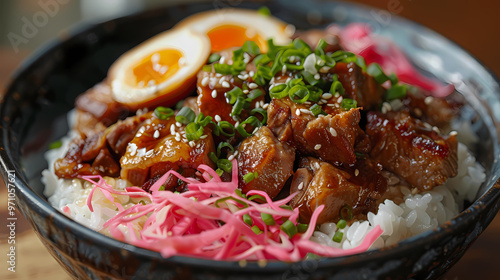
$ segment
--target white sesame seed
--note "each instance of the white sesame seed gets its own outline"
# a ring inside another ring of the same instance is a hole
[[[321,149],[321,144],[316,144],[314,147],[315,150],[317,150]]]
[[[203,78],[201,82],[201,85],[204,86],[208,85],[209,81],[209,77],[207,76]]]
[[[250,71],[249,73],[250,77],[253,77],[255,73],[254,71]]]
[[[227,81],[223,81],[222,83],[222,87],[227,88],[231,87],[230,86],[230,85]]]
[[[250,90],[247,89],[243,90],[244,95],[245,94],[248,94],[250,92],[248,91]]]
[[[251,83],[247,86],[251,89],[255,89],[259,86],[255,83]]]
[[[218,73],[217,73],[214,75],[218,78],[222,77],[222,74]]]
[[[196,148],[200,148],[201,144],[201,142],[199,142],[196,146]]]
[[[257,127],[253,130],[252,134],[255,134],[259,129],[259,127]]]
[[[324,66],[320,68],[319,71],[321,73],[327,73],[330,69],[330,67],[326,66]]]
[[[179,142],[181,141],[181,137],[176,136],[175,139],[178,143]]]
[[[193,141],[189,141],[189,143],[188,143],[191,148],[193,148],[195,146],[195,142]]]
[[[319,80],[320,79],[320,75],[321,74],[317,73],[314,75],[314,79],[317,80]]]
[[[330,128],[329,130],[332,135],[332,136],[336,137],[337,135],[337,133],[335,129],[331,127]]]
[[[217,122],[220,122],[221,121],[221,117],[219,115],[215,115],[215,117],[214,117]]]
[[[238,155],[238,151],[235,151],[234,154],[234,156],[237,156]]]
[[[298,116],[300,116],[300,112],[301,113],[300,109],[296,109],[295,114]]]
[[[324,104],[326,104],[328,101],[325,99],[321,99],[320,101]]]
[[[285,63],[282,68],[282,74],[284,75],[286,73],[287,69],[287,67]]]
[[[263,109],[267,109],[269,105],[268,103],[264,103],[262,107]]]
[[[216,98],[217,96],[217,91],[214,89],[211,94],[212,98]]]
[[[452,131],[448,134],[451,136],[456,136],[458,134],[457,131]]]
[[[424,99],[424,103],[427,105],[431,104],[433,102],[433,98],[432,96],[428,96]]]
[[[343,98],[341,95],[339,98],[338,96],[337,102],[340,103],[342,102]]]
[[[302,190],[303,188],[304,183],[302,181],[298,186],[298,190]]]
[[[224,76],[219,79],[219,83],[221,83],[226,80],[226,76]]]
[[[359,174],[359,170],[357,169],[356,168],[354,172],[355,176],[358,176]]]
[[[302,108],[301,107],[300,112],[307,114],[311,113],[310,112],[309,110]]]
[[[173,123],[170,127],[170,131],[173,136],[175,133],[175,126]]]
[[[337,91],[334,95],[335,98],[338,98],[340,95]]]
[[[384,115],[385,114],[387,113],[387,108],[384,106],[382,106],[381,111]]]
[[[306,101],[305,103],[304,101],[304,104],[309,105],[311,105],[311,102],[310,101]]]
[[[174,124],[178,127],[181,127],[183,125],[179,122],[177,122]]]
[[[155,130],[154,135],[153,133],[153,137],[156,139],[159,138],[160,135],[158,130]]]
[[[433,132],[434,131],[439,134],[440,134],[440,131],[438,127],[434,126],[432,128]]]
[[[320,164],[318,162],[314,162],[316,163],[314,164],[316,169],[319,169],[320,168]]]
[[[323,99],[329,99],[333,97],[334,96],[330,93],[324,93],[322,96]]]
[[[238,127],[240,123],[238,122],[240,121],[236,121],[235,125],[234,126],[236,129]]]
[[[181,137],[180,133],[178,132],[175,133],[176,137]]]
[[[234,155],[230,155],[227,159],[230,161],[232,161],[234,159]]]
[[[225,57],[221,57],[219,61],[220,64],[224,64],[225,62]]]
[[[204,139],[208,137],[208,135],[204,135],[200,136],[200,139]]]
[[[260,103],[258,102],[255,103],[255,108],[260,108]]]

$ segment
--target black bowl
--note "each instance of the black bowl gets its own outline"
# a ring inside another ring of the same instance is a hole
[[[393,39],[425,73],[454,84],[459,92],[467,98],[468,106],[463,115],[464,121],[473,121],[473,128],[482,141],[476,148],[478,159],[487,170],[487,181],[481,189],[479,198],[454,219],[436,229],[403,241],[392,247],[343,258],[325,258],[318,261],[305,261],[297,263],[271,262],[262,268],[256,263],[248,263],[244,268],[234,262],[214,261],[179,256],[165,259],[159,253],[132,246],[107,237],[78,224],[50,206],[43,192],[40,172],[48,166],[42,155],[50,143],[67,133],[66,113],[73,107],[75,97],[104,78],[108,68],[120,54],[153,35],[169,28],[183,18],[199,11],[236,5],[245,8],[259,8],[263,3],[217,2],[207,2],[194,5],[176,5],[125,17],[84,28],[66,35],[33,56],[15,74],[1,103],[1,154],[3,176],[9,188],[16,192],[16,205],[30,223],[46,247],[73,278],[84,279],[140,278],[149,279],[251,279],[299,279],[314,278],[318,279],[425,278],[436,278],[448,270],[462,255],[498,212],[499,184],[499,137],[495,119],[500,115],[499,85],[495,78],[476,60],[459,47],[437,34],[419,25],[394,16],[390,17],[390,23],[377,21],[377,10],[361,6],[335,2],[281,1],[265,3],[276,16],[301,28],[315,27],[308,19],[314,18],[314,24],[324,25],[333,22],[341,24],[357,21],[370,22],[376,31]],[[427,58],[431,56],[441,60],[442,64],[429,64]]]

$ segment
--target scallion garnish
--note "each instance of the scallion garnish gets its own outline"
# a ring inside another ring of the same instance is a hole
[[[243,220],[247,225],[252,226],[253,222],[253,221],[249,214],[245,214],[242,216]]]
[[[239,133],[244,137],[249,137],[253,135],[253,133],[249,133],[245,130],[245,126],[250,125],[251,125],[253,129],[254,129],[261,126],[262,125],[260,121],[254,116],[249,116],[245,121],[241,122],[239,126],[236,128]]]
[[[251,228],[254,233],[258,235],[262,233],[262,230],[256,225],[255,225],[252,227]]]
[[[333,82],[330,88],[330,93],[334,95],[334,94],[338,93],[342,96],[344,95],[345,91],[343,87],[343,86],[338,79],[338,78],[337,74],[334,74],[333,77]]]
[[[267,110],[266,110],[262,108],[255,108],[250,111],[251,116],[252,115],[259,114],[263,117],[262,118],[261,124],[264,125],[267,123]]]
[[[384,95],[384,100],[389,101],[396,99],[404,98],[406,96],[407,90],[407,86],[405,85],[394,85],[389,89],[388,89]]]
[[[246,199],[246,195],[242,193],[243,192],[239,189],[235,189],[235,193],[239,196]]]
[[[285,84],[280,84],[271,88],[270,93],[269,93],[272,98],[280,99],[285,97],[288,96],[288,86]]]
[[[353,218],[353,214],[352,207],[348,205],[346,205],[342,207],[340,211],[340,215],[342,219],[348,221],[346,220],[351,220]]]
[[[226,159],[219,159],[217,162],[217,167],[228,173],[231,173],[232,167],[232,162]]]
[[[161,120],[165,120],[169,118],[174,115],[174,112],[171,108],[160,106],[156,108],[155,107],[154,113],[157,118]]]
[[[165,189],[165,185],[161,185],[158,190],[160,191],[164,191]]]
[[[175,120],[180,123],[185,124],[186,124],[190,123],[194,121],[196,117],[196,115],[194,111],[188,107],[182,107],[178,113],[176,115]]]
[[[245,202],[239,199],[229,196],[227,197],[226,197],[216,200],[214,204],[217,208],[220,208],[219,203],[226,202],[227,200],[231,200],[234,201],[239,204],[242,205],[243,208],[247,208],[248,206],[249,205]]]
[[[357,108],[357,101],[352,99],[347,98],[343,98],[341,104],[341,108],[348,110]]]
[[[292,211],[293,209],[291,206],[287,205],[283,205],[279,207],[286,210],[288,210]]]
[[[221,134],[227,137],[231,137],[235,135],[236,128],[235,130],[234,126],[229,122],[227,121],[222,121],[217,124],[220,129],[221,130],[219,130]]]
[[[286,220],[280,227],[283,232],[285,232],[291,239],[296,233],[297,235],[297,228],[294,223],[289,220]]]
[[[309,110],[312,112],[315,117],[319,116],[320,115],[327,115],[327,113],[322,110],[321,106],[317,105],[319,104],[315,104],[311,106]]]
[[[339,231],[335,232],[335,233],[332,239],[334,242],[339,243],[342,241],[343,237],[343,233]]]
[[[257,195],[253,195],[249,197],[248,196],[248,200],[252,201],[253,200],[258,199],[262,201],[266,201],[266,200],[263,196],[256,194]]]
[[[309,91],[306,86],[300,85],[296,85],[291,88],[290,89],[288,93],[289,94],[289,98],[294,102],[300,104],[302,104],[308,101],[310,95]]]
[[[307,231],[309,225],[308,224],[304,224],[300,223],[297,226],[297,228],[299,233],[303,233]]]
[[[266,225],[271,226],[276,224],[276,222],[272,215],[267,213],[261,213],[261,217],[263,221]]]
[[[346,220],[342,219],[338,221],[337,224],[337,228],[342,229],[344,229],[345,228],[347,224]]]
[[[55,141],[49,144],[49,149],[56,149],[61,147],[62,145],[62,141],[60,140],[56,140],[58,141]]]
[[[214,53],[210,55],[208,59],[208,63],[213,63],[220,60],[221,56],[219,54],[215,53]]]
[[[204,131],[204,127],[197,123],[193,122],[191,122],[185,127],[186,137],[188,141],[195,141],[199,139],[203,135]]]
[[[250,172],[248,173],[243,176],[243,180],[247,183],[251,182],[253,180],[258,177],[258,173],[257,172],[251,173],[253,172]]]
[[[270,16],[271,14],[271,13],[268,7],[264,6],[262,6],[258,9],[258,13],[264,16]]]
[[[252,41],[247,41],[243,44],[242,48],[243,52],[245,52],[252,55],[259,55],[260,53],[260,49],[256,43]]]
[[[382,84],[388,80],[389,80],[389,78],[384,72],[380,65],[377,63],[372,63],[367,67],[367,71],[366,72],[374,78],[378,84]]]

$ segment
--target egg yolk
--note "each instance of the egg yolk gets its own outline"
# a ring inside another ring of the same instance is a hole
[[[146,57],[137,65],[133,68],[133,73],[136,79],[136,85],[141,86],[150,86],[154,84],[158,84],[163,82],[173,75],[178,71],[180,67],[179,62],[183,56],[179,50],[173,49],[163,49],[152,54]]]
[[[232,47],[240,47],[247,41],[252,41],[256,42],[260,49],[263,50],[266,48],[266,44],[265,40],[255,32],[252,34],[247,28],[235,25],[222,25],[218,26],[207,32],[207,36],[208,36],[211,42],[211,48],[212,52],[223,50]]]

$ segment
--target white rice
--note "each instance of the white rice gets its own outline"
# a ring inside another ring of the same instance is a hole
[[[456,216],[462,211],[464,201],[474,201],[479,188],[485,180],[486,176],[484,168],[477,162],[475,158],[464,144],[458,143],[458,175],[448,180],[444,185],[436,187],[430,191],[414,194],[406,187],[402,186],[401,190],[404,195],[404,202],[398,205],[389,199],[379,205],[377,214],[368,213],[366,221],[356,221],[351,225],[338,230],[344,234],[340,244],[331,240],[337,229],[336,223],[325,223],[321,225],[319,230],[314,232],[311,240],[334,247],[348,249],[359,245],[367,233],[378,224],[384,232],[375,242],[371,248],[379,248],[392,245],[401,240],[435,228]],[[103,229],[103,224],[117,213],[116,206],[112,204],[97,190],[92,199],[95,212],[91,212],[86,203],[87,198],[92,186],[88,182],[78,179],[60,179],[55,176],[53,165],[57,159],[63,157],[72,138],[76,136],[76,132],[70,132],[70,134],[62,139],[63,144],[61,148],[50,150],[46,153],[46,159],[49,164],[49,169],[42,171],[42,181],[46,187],[44,193],[48,198],[50,204],[64,213],[64,208],[68,206],[70,214],[66,213],[76,221],[100,232],[106,233]],[[126,208],[139,202],[126,196],[113,194],[114,197],[119,199],[122,205]],[[124,189],[129,184],[126,180],[106,178],[111,185],[118,189]],[[145,217],[134,222],[134,227],[140,228]],[[121,228],[124,233],[128,232],[128,228]]]

